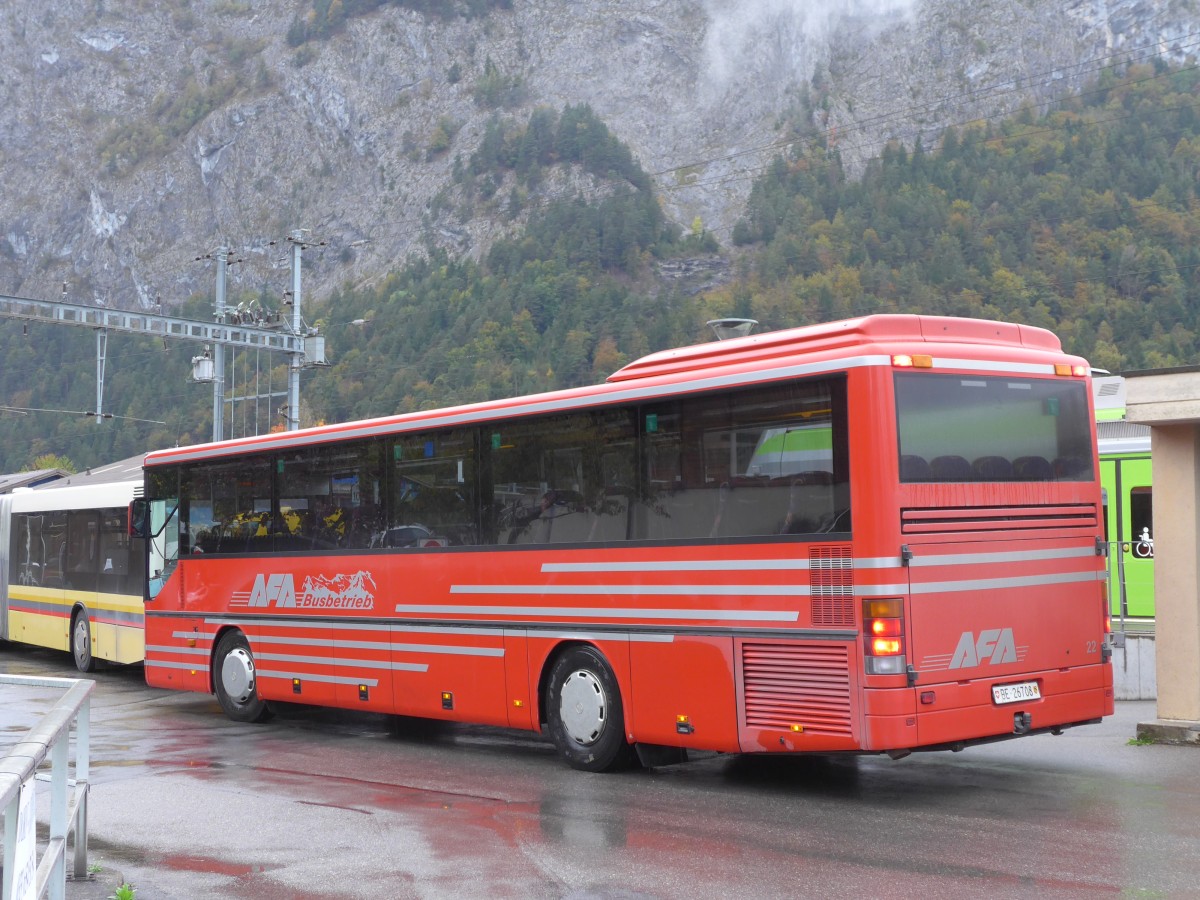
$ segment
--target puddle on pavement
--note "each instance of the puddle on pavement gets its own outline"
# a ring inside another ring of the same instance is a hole
[[[275,867],[229,861],[201,855],[148,853],[138,848],[112,843],[92,837],[89,841],[90,851],[114,861],[148,869],[166,869],[239,878],[268,872]]]

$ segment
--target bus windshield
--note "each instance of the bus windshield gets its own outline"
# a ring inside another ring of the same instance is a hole
[[[1087,387],[1083,381],[971,375],[966,376],[904,371],[895,375],[901,482],[1088,481],[1094,479]]]

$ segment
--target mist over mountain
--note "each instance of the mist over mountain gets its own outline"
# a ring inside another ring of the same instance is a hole
[[[535,107],[588,104],[653,177],[656,194],[668,218],[687,229],[698,219],[723,244],[743,208],[755,174],[780,150],[799,114],[833,137],[851,170],[874,158],[888,138],[933,140],[943,126],[996,115],[1064,94],[1094,75],[1098,60],[1116,52],[1165,54],[1181,60],[1193,52],[1200,16],[1193,4],[1139,0],[983,0],[969,4],[944,0],[751,0],[648,0],[413,2],[334,0],[190,0],[166,5],[143,0],[71,0],[45,5],[0,4],[0,160],[6,179],[0,198],[0,293],[57,299],[65,281],[72,300],[148,308],[160,299],[168,309],[196,292],[211,292],[213,271],[195,258],[223,244],[247,260],[232,270],[233,288],[282,293],[287,277],[274,241],[297,229],[328,245],[306,261],[306,290],[321,298],[337,285],[367,283],[433,246],[476,259],[515,225],[447,196],[455,164],[477,150],[494,115],[524,117]]]

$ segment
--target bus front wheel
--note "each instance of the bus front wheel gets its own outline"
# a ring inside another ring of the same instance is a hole
[[[256,687],[256,668],[248,641],[240,631],[226,632],[219,642],[214,657],[214,689],[221,706],[229,718],[235,721],[251,723],[264,721],[270,716],[266,703],[259,698]]]
[[[89,616],[85,610],[81,608],[76,612],[71,625],[70,639],[71,651],[77,668],[80,672],[87,673],[93,672],[96,666],[95,659],[93,655]]]
[[[615,676],[603,655],[593,647],[584,646],[571,649],[558,658],[550,672],[546,701],[547,720],[550,734],[559,752],[574,769],[596,772],[611,771],[629,767],[634,759],[634,749],[625,739],[622,702]]]

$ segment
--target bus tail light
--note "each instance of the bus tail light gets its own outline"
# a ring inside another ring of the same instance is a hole
[[[903,601],[898,598],[884,599],[863,600],[864,651],[866,674],[902,674],[906,673],[903,619]]]

